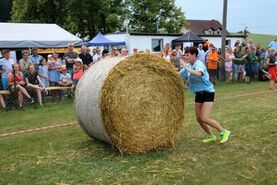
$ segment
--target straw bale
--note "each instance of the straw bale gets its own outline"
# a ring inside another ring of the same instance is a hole
[[[113,144],[121,153],[134,154],[138,154],[168,146],[174,142],[177,131],[182,125],[184,118],[184,99],[183,86],[180,78],[170,63],[158,56],[147,54],[138,54],[125,58],[118,58],[117,61],[108,60],[99,62],[105,67],[109,61],[109,69],[105,69],[93,82],[84,82],[88,75],[81,80],[83,84],[77,85],[76,104],[78,104],[78,96],[82,95],[81,99],[86,103],[86,108],[80,109],[76,106],[77,115],[79,122],[87,133],[91,136]],[[85,85],[90,87],[90,91],[86,90],[87,96],[79,91]],[[93,112],[91,106],[97,107],[98,111],[98,117],[94,116],[96,108]],[[99,137],[99,133],[94,130],[100,131],[103,137]],[[101,76],[101,84],[99,86],[99,76]],[[98,71],[92,69],[87,73]],[[91,68],[99,68],[99,66],[94,66]],[[79,118],[83,116],[87,119]],[[81,111],[85,112],[80,115]]]

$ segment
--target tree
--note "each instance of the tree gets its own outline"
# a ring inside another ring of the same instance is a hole
[[[121,21],[121,15],[125,15],[124,11],[123,0],[100,0],[102,1],[94,0],[14,0],[12,11],[12,21],[15,22],[45,23],[55,23],[59,25],[74,34],[79,33],[81,34],[81,37],[86,37],[87,35],[91,38],[96,35],[100,31],[105,33],[109,32],[113,32],[117,30],[121,30],[123,27],[123,21]]]
[[[174,0],[143,0],[139,1],[135,0],[126,0],[126,5],[128,8],[129,13],[128,17],[130,22],[129,23],[129,29],[135,32],[157,32],[172,33],[176,33],[180,32],[180,31],[183,26],[187,26],[187,23],[184,14],[181,9],[176,7]]]
[[[12,5],[12,0],[0,0],[0,20],[1,22],[5,22],[10,20],[10,15],[11,17],[10,13]]]

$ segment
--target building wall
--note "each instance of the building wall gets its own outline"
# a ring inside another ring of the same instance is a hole
[[[215,46],[215,47],[220,48],[221,48],[221,37],[202,37],[205,41],[206,39],[213,43]],[[240,40],[241,43],[243,38],[239,37],[226,37],[226,40],[230,40],[231,42],[230,46],[233,47],[236,41],[239,40]]]
[[[152,39],[163,39],[163,47],[166,43],[170,43],[175,39],[179,37],[175,36],[165,36],[145,35],[139,35],[121,34],[108,34],[104,36],[113,41],[125,41],[126,43],[126,47],[128,48],[129,54],[132,54],[133,53],[133,49],[137,47],[138,51],[145,51],[146,49],[150,49],[151,52],[152,50]],[[214,44],[217,48],[220,48],[221,46],[221,37],[202,37],[205,41],[206,39],[208,40]],[[239,37],[227,37],[226,40],[230,40],[232,42],[230,43],[231,47],[233,47],[235,42],[238,40],[242,41],[243,38]],[[191,45],[191,43],[184,43],[184,47],[187,46]]]

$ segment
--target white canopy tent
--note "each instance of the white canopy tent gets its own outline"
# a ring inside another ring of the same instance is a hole
[[[72,43],[76,46],[79,46],[83,44],[83,40],[79,38],[68,32],[62,28],[55,24],[46,24],[24,23],[0,23],[0,48],[29,48],[33,47],[44,48],[60,48],[67,47],[68,43]]]

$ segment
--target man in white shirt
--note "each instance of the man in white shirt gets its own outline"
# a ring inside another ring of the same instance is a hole
[[[0,71],[2,74],[2,78],[1,78],[3,89],[7,90],[9,86],[8,85],[8,74],[13,71],[12,66],[15,63],[13,59],[11,58],[10,57],[10,52],[7,48],[6,50],[3,50],[3,56],[4,56],[0,61]]]
[[[100,61],[101,57],[101,50],[98,46],[96,49],[96,53],[93,57],[93,63],[95,63],[99,61]]]
[[[205,51],[203,49],[203,44],[199,44],[198,47],[198,54],[197,59],[201,61],[202,61],[202,62],[205,66],[206,62],[205,61],[206,55]]]

